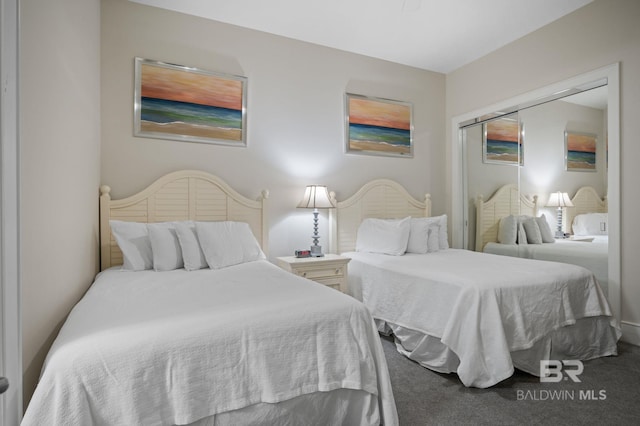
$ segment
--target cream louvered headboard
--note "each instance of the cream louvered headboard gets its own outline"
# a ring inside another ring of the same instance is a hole
[[[484,201],[482,195],[478,196],[476,200],[476,251],[482,252],[485,245],[489,242],[497,242],[498,236],[499,223],[501,218],[511,215],[524,215],[537,216],[537,195],[531,200],[526,197],[521,195],[517,185],[507,184],[498,189],[489,200]]]
[[[111,232],[109,221],[114,220],[148,223],[189,220],[200,221],[220,221],[227,220],[248,222],[256,238],[265,252],[268,240],[265,201],[268,196],[268,191],[262,191],[257,201],[242,196],[221,179],[206,172],[191,170],[172,172],[160,178],[139,193],[120,200],[111,200],[110,187],[104,185],[100,187],[100,238],[101,270],[123,263],[122,254]]]
[[[403,186],[396,182],[388,179],[376,179],[365,184],[352,196],[342,201],[335,200],[335,193],[330,194],[337,207],[330,210],[331,236],[331,251],[338,254],[355,250],[357,231],[363,219],[368,218],[381,218],[386,219],[410,217],[429,217],[431,213],[431,202],[430,195],[426,193],[424,201],[417,200],[411,196]]]
[[[583,186],[577,190],[574,196],[571,200],[574,207],[566,207],[563,217],[562,229],[566,232],[572,232],[571,226],[575,217],[580,214],[591,213],[604,213],[608,212],[608,207],[607,198],[601,199],[595,188],[588,186]]]

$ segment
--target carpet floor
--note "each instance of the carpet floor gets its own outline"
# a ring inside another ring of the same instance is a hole
[[[580,383],[567,380],[557,383],[541,383],[537,377],[518,371],[510,378],[488,389],[466,388],[455,374],[440,374],[427,369],[397,352],[392,338],[381,336],[390,373],[393,390],[401,426],[444,425],[640,425],[640,348],[626,343],[619,343],[617,356],[601,358],[584,362],[584,371],[579,377]]]

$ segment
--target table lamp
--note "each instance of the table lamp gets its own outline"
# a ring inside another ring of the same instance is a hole
[[[312,208],[314,217],[314,232],[312,238],[313,244],[310,248],[311,256],[316,257],[320,257],[324,256],[321,246],[318,243],[319,238],[318,231],[318,209],[334,208],[335,206],[329,196],[327,187],[322,185],[307,185],[303,198],[297,206],[299,208]]]
[[[546,205],[548,207],[557,207],[557,228],[555,238],[563,238],[564,234],[562,230],[563,207],[574,207],[567,193],[565,192],[555,192],[551,193],[548,201]]]

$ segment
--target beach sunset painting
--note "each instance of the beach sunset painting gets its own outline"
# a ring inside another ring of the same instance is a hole
[[[216,143],[244,146],[246,142],[245,134],[246,122],[245,106],[246,102],[246,77],[233,76],[176,65],[136,58],[135,129],[136,136],[197,142]]]
[[[565,134],[566,156],[566,171],[596,171],[596,156],[597,136],[593,134],[566,131]]]
[[[413,156],[412,131],[412,107],[410,103],[350,94],[346,94],[346,113],[347,121],[346,138],[347,144],[346,148],[348,152],[409,157]]]
[[[483,152],[483,162],[487,163],[523,165],[523,139],[519,137],[522,127],[515,118],[500,118],[488,122],[484,124]]]

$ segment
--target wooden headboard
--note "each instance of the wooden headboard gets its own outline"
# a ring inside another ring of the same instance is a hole
[[[191,170],[172,172],[160,178],[139,193],[120,200],[111,200],[110,187],[104,185],[100,187],[100,242],[101,270],[123,263],[122,254],[111,232],[109,221],[114,220],[148,223],[189,220],[200,221],[218,221],[229,220],[247,222],[261,246],[266,251],[268,236],[265,201],[268,197],[268,191],[262,191],[257,201],[242,196],[221,179],[206,172]]]
[[[429,217],[431,213],[431,203],[430,194],[426,194],[423,202],[412,197],[403,186],[396,182],[388,179],[376,179],[365,184],[352,196],[342,201],[336,201],[334,192],[330,195],[337,207],[330,210],[331,238],[331,251],[338,254],[355,250],[357,231],[362,220],[366,218],[403,218],[408,216],[417,217]]]
[[[607,198],[601,199],[594,187],[588,186],[583,186],[577,190],[574,196],[571,200],[574,206],[565,208],[565,213],[563,217],[562,229],[566,232],[571,232],[571,226],[575,217],[580,214],[591,213],[604,213],[608,212],[608,207]]]
[[[537,196],[533,196],[532,200],[520,194],[518,186],[513,184],[506,184],[498,189],[489,200],[484,201],[482,195],[478,196],[475,203],[476,207],[476,251],[482,252],[485,245],[489,242],[497,242],[498,236],[499,223],[501,218],[511,215],[524,215],[537,216]]]

